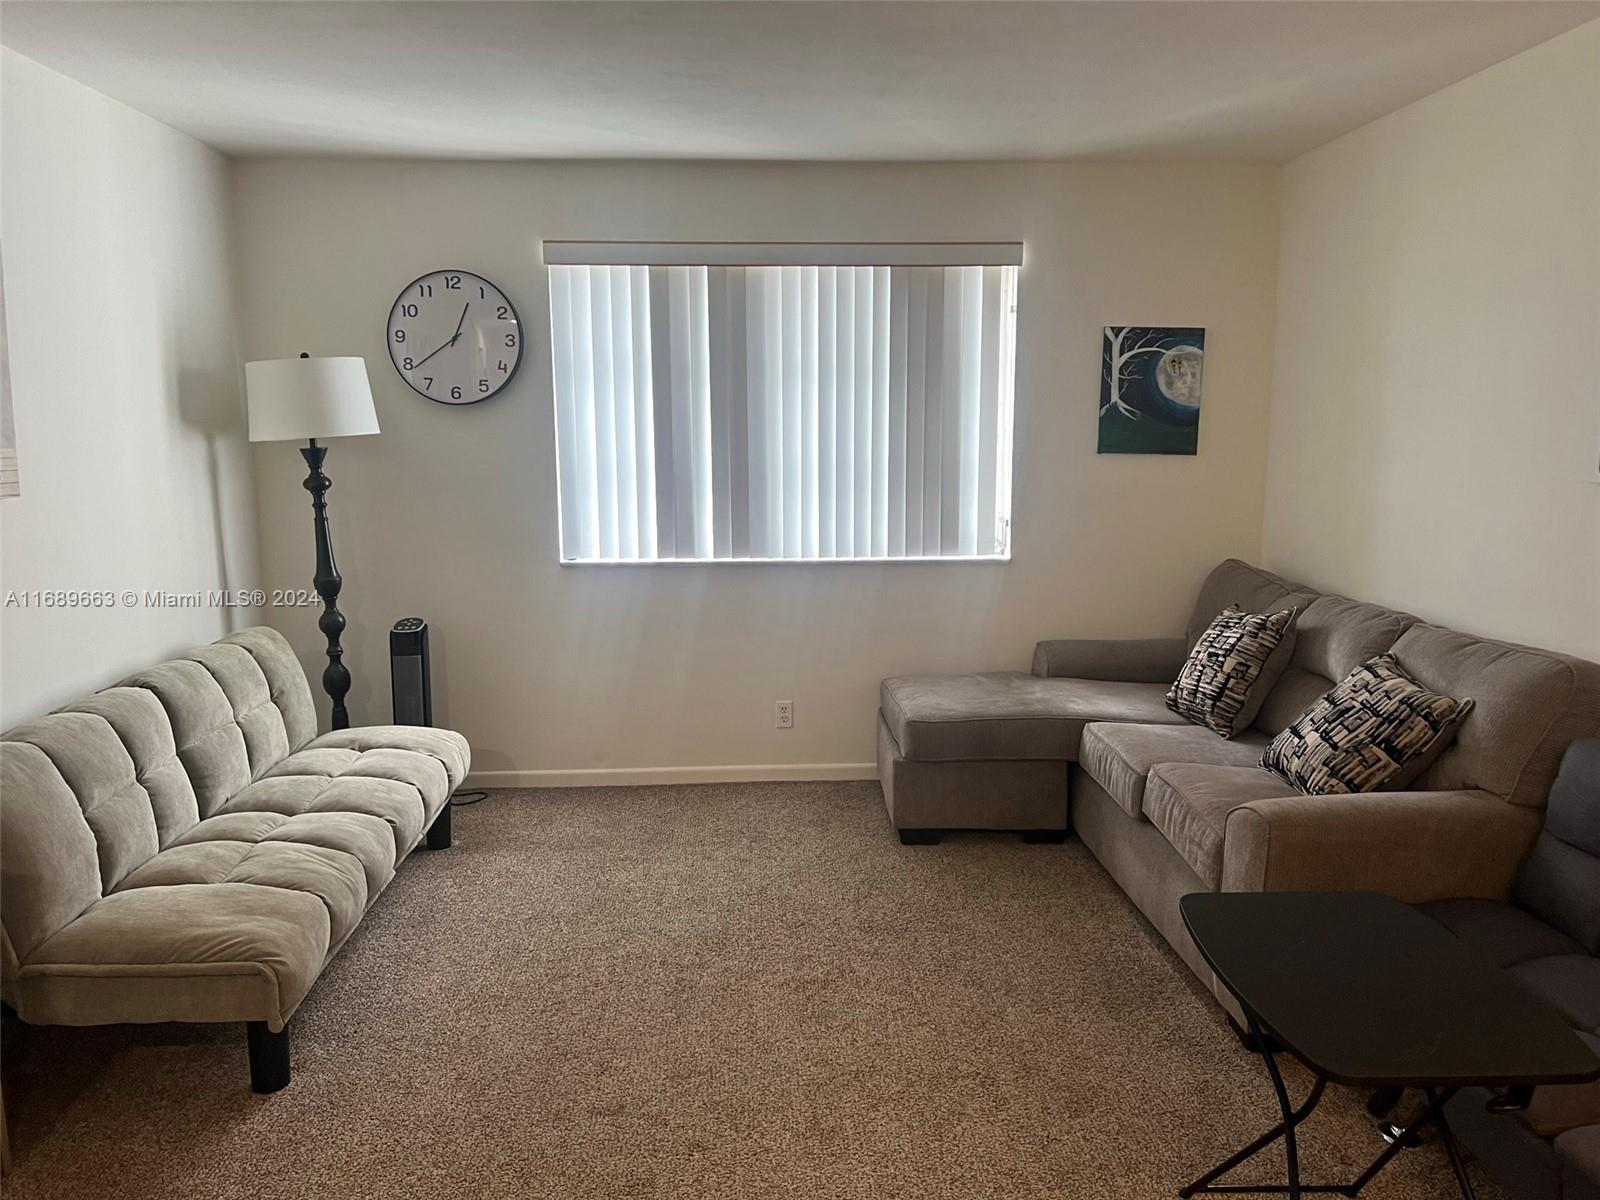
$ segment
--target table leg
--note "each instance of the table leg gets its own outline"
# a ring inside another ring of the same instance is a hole
[[[1421,1112],[1403,1127],[1383,1151],[1349,1187],[1347,1194],[1354,1196],[1397,1155],[1415,1141],[1414,1135],[1431,1121],[1439,1127],[1466,1200],[1476,1200],[1465,1174],[1464,1166],[1460,1165],[1458,1152],[1444,1116],[1443,1107],[1458,1089],[1450,1088],[1436,1094],[1432,1088],[1424,1090],[1428,1103]]]
[[[1455,1090],[1449,1089],[1441,1099],[1435,1096],[1432,1088],[1426,1090],[1431,1109],[1437,1114],[1436,1123],[1458,1185],[1465,1200],[1476,1200],[1476,1196],[1455,1138],[1444,1112],[1444,1106]]]
[[[1288,1184],[1286,1188],[1267,1188],[1262,1191],[1284,1191],[1294,1200],[1300,1200],[1302,1189],[1299,1176],[1295,1128],[1309,1116],[1320,1100],[1327,1082],[1319,1076],[1300,1108],[1293,1108],[1270,1041],[1262,1032],[1253,1017],[1247,1017],[1250,1032],[1267,1067],[1282,1116],[1278,1124],[1178,1192],[1184,1200],[1200,1192],[1258,1190],[1228,1185],[1213,1186],[1215,1180],[1241,1164],[1280,1138],[1285,1138],[1288,1166]],[[1334,1190],[1316,1187],[1316,1191]]]

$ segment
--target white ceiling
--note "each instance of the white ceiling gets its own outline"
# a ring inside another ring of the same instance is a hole
[[[480,3],[304,2],[12,2],[0,8],[0,42],[226,151],[245,155],[306,153],[447,157],[802,159],[1051,159],[1095,157],[1282,161],[1600,14],[1600,3],[1288,0],[1119,3],[785,3]]]

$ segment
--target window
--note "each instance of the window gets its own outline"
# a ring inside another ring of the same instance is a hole
[[[854,246],[598,243],[547,242],[559,476],[561,557],[566,562],[1008,558],[1018,244]]]

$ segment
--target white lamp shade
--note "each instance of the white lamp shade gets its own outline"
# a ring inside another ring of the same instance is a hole
[[[379,433],[379,427],[364,361],[361,357],[320,357],[255,361],[246,364],[249,441],[309,440]]]

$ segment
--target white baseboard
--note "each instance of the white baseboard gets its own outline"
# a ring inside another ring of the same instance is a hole
[[[483,788],[539,788],[787,781],[831,781],[876,780],[878,776],[876,763],[777,764],[659,767],[486,771],[469,773],[463,786]]]

